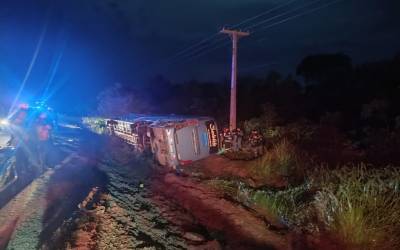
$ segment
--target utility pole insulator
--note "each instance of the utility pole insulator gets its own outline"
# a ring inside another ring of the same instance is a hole
[[[237,113],[237,66],[238,40],[243,37],[251,35],[249,34],[251,33],[235,30],[231,30],[223,28],[221,31],[221,33],[229,35],[232,39],[233,46],[232,61],[231,84],[230,108],[230,130],[236,129],[237,125],[237,121],[236,117]]]

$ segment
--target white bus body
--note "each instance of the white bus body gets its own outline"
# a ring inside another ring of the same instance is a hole
[[[217,153],[219,149],[218,128],[216,122],[211,117],[194,117],[172,116],[148,116],[132,115],[121,119],[107,119],[107,126],[111,134],[123,139],[140,151],[150,149],[159,163],[164,166],[174,167],[180,165],[186,165],[198,160],[208,157],[211,154]]]

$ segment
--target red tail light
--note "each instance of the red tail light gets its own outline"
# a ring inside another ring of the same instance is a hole
[[[178,163],[180,163],[180,165],[184,166],[192,164],[194,162],[191,160],[182,160]]]

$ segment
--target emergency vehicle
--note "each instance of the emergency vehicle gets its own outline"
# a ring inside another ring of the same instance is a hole
[[[154,154],[155,158],[161,165],[172,167],[187,165],[193,162],[207,157],[211,154],[217,153],[219,149],[218,129],[217,124],[213,118],[207,117],[175,116],[176,115],[164,116],[160,116],[138,115],[135,114],[116,119],[106,119],[107,128],[110,134],[121,138],[128,143],[134,146],[135,149],[139,151],[150,150]]]
[[[50,139],[52,130],[57,126],[57,120],[56,115],[52,109],[46,105],[42,103],[37,102],[33,105],[29,105],[25,103],[20,104],[16,110],[7,118],[1,120],[0,125],[2,129],[8,131],[11,135],[10,145],[15,146],[18,142],[19,139],[32,140],[46,141]]]

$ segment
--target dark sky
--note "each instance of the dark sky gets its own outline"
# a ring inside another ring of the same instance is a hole
[[[2,0],[0,7],[0,92],[14,93],[23,79],[42,33],[43,41],[23,95],[27,98],[42,93],[48,81],[57,98],[66,97],[75,102],[91,97],[105,86],[118,82],[129,84],[140,84],[150,77],[160,74],[174,81],[201,80],[218,80],[229,78],[230,46],[228,45],[194,59],[177,57],[175,61],[170,59],[177,53],[219,31],[224,25],[233,25],[281,4],[289,2],[289,0],[31,0]],[[239,62],[242,74],[259,74],[275,69],[285,73],[293,73],[296,66],[303,57],[309,54],[342,52],[351,56],[356,63],[392,57],[400,51],[400,0],[344,0],[328,7],[262,31],[254,29],[255,33],[240,41]],[[296,13],[323,5],[333,0],[292,0],[293,4],[246,24],[250,25],[311,2],[315,4]],[[290,14],[269,22],[260,27],[279,21],[295,14]],[[58,57],[60,66],[54,68]]]

